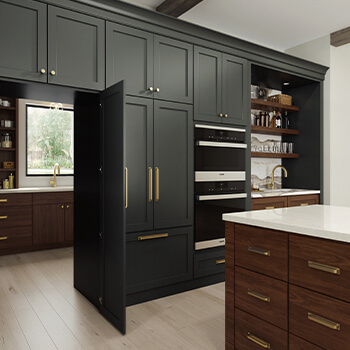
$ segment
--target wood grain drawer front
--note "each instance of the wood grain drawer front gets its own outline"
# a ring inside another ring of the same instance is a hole
[[[287,207],[287,197],[271,197],[267,198],[255,198],[251,199],[251,210],[256,210],[273,209]]]
[[[23,206],[27,205],[31,206],[32,204],[32,194],[24,194],[18,193],[20,194],[0,194],[0,211],[2,207],[13,206]]]
[[[288,333],[285,331],[246,313],[236,308],[235,313],[235,348],[238,350],[256,350],[261,349],[284,350],[288,349]]]
[[[325,350],[322,348],[317,346],[298,337],[293,335],[294,334],[289,334],[289,350]]]
[[[46,193],[34,193],[33,196],[33,205],[51,204],[64,203],[73,203],[74,201],[74,192],[48,192]]]
[[[239,308],[249,313],[288,331],[288,284],[284,282],[237,267],[235,268],[235,307]]]
[[[292,234],[290,234],[290,243],[289,247],[290,261],[290,282],[322,293],[328,295],[350,302],[350,244]]]
[[[12,248],[30,246],[32,243],[32,226],[9,227],[0,228],[0,252],[4,254],[4,250]]]
[[[235,265],[276,278],[287,281],[288,275],[288,234],[284,232],[244,225],[235,225]]]
[[[8,227],[25,226],[32,226],[32,206],[9,206],[0,209],[0,233],[2,228]]]
[[[288,196],[288,207],[300,206],[304,206],[313,205],[319,204],[319,195],[315,194],[317,195],[302,195],[292,196]]]
[[[328,350],[332,350],[349,349],[350,345],[350,304],[297,286],[289,285],[289,328],[290,332],[300,337]]]

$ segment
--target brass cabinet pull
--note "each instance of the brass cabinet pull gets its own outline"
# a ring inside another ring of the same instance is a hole
[[[219,117],[223,117],[223,114],[221,113],[220,112]]]
[[[0,219],[7,219],[9,217],[7,216],[0,216]]]
[[[53,77],[54,76],[56,75],[56,72],[53,70],[51,70],[50,73]]]
[[[300,203],[300,206],[308,206],[310,204],[306,203]]]
[[[274,209],[276,207],[272,206],[269,206],[265,207],[265,209]]]
[[[125,167],[125,207],[127,210],[128,206],[128,169],[129,168]]]
[[[9,238],[6,236],[2,237],[0,237],[0,241],[3,240],[7,240]]]
[[[222,260],[216,260],[216,264],[224,264],[225,263],[225,259],[220,259]]]
[[[150,88],[149,86],[149,91],[153,92],[154,90],[155,89],[151,86]]]
[[[0,199],[0,202],[7,202],[9,200],[5,199]]]
[[[270,297],[254,291],[250,289],[248,289],[247,292],[247,294],[262,301],[266,302],[270,302]]]
[[[227,118],[228,116],[228,114],[225,114],[224,117]]]
[[[69,207],[69,205],[67,205],[67,210]]]
[[[156,92],[160,93],[158,92],[160,92],[160,88],[156,88]]]
[[[270,251],[258,248],[248,246],[248,251],[254,253],[261,255],[268,256],[270,256]]]
[[[41,74],[45,74],[46,72],[46,71],[43,67],[40,71]]]
[[[340,275],[340,268],[327,265],[318,263],[317,262],[309,261],[308,262],[308,267],[315,269],[333,274]]]
[[[164,238],[168,237],[168,233],[164,233],[162,234],[158,234],[143,236],[139,236],[138,239],[139,241],[146,240],[162,238]]]
[[[62,205],[61,208],[64,209],[64,205]]]
[[[248,331],[247,339],[262,347],[266,349],[270,349],[270,343],[267,342],[261,339],[249,332]]]
[[[155,201],[158,202],[159,200],[159,169],[157,166],[155,169],[155,180],[156,184],[155,193]]]
[[[153,192],[152,185],[152,168],[150,167],[148,167],[148,201],[151,202],[152,202],[153,198],[152,197],[152,190]]]
[[[340,324],[336,322],[329,320],[318,315],[308,312],[308,319],[314,322],[324,326],[331,329],[340,331]]]

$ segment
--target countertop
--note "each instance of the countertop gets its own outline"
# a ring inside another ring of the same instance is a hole
[[[61,186],[55,187],[50,186],[46,187],[27,187],[12,189],[0,189],[0,194],[19,193],[25,193],[44,192],[61,192],[74,191],[74,187],[72,186]]]
[[[350,243],[350,207],[345,207],[318,205],[311,205],[311,206],[274,209],[255,211],[223,214],[222,220],[243,224],[284,231],[322,238]]]
[[[305,195],[320,194],[320,190],[315,190],[295,189],[287,189],[283,188],[285,189],[265,190],[261,191],[263,192],[252,192],[251,194],[251,198],[260,198],[280,196],[286,196]]]

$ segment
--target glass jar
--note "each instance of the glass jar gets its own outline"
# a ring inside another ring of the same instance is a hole
[[[11,135],[7,132],[4,132],[1,137],[1,147],[4,148],[12,148],[12,139]]]
[[[8,179],[4,179],[3,184],[3,189],[9,189],[9,180]]]

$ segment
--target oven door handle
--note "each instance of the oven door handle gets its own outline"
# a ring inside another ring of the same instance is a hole
[[[241,143],[220,142],[205,141],[197,141],[196,144],[198,146],[206,146],[213,147],[232,148],[238,148],[245,149],[247,148],[247,144]]]
[[[238,193],[236,194],[228,194],[210,195],[199,195],[197,196],[197,200],[201,201],[214,200],[229,199],[233,199],[246,198],[248,194],[244,193]]]

